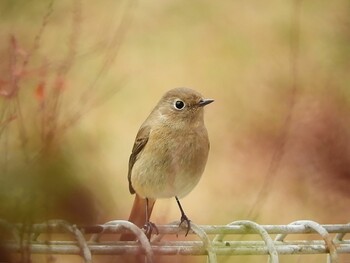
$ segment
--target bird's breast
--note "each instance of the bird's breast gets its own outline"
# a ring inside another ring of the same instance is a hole
[[[209,146],[209,142],[207,132],[204,126],[185,130],[166,128],[153,129],[150,134],[147,144],[139,156],[134,165],[131,176],[131,182],[133,187],[138,194],[144,197],[151,198],[169,198],[175,196],[182,197],[188,194],[198,182],[204,170],[208,156]]]

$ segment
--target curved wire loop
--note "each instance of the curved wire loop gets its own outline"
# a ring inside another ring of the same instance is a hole
[[[142,247],[146,255],[146,259],[149,263],[153,262],[153,253],[150,242],[144,232],[139,227],[132,223],[128,221],[124,220],[115,220],[107,222],[103,225],[103,229],[100,233],[92,235],[92,236],[89,241],[98,242],[101,236],[106,229],[111,229],[117,230],[121,228],[124,228],[132,232],[136,236]]]
[[[338,256],[336,248],[330,235],[326,229],[322,226],[316,222],[309,220],[299,220],[288,224],[291,225],[302,225],[313,230],[321,236],[325,242],[325,244],[329,252],[328,262],[337,263],[338,263]],[[275,241],[283,241],[287,235],[288,234],[280,234],[276,236]]]
[[[228,226],[233,225],[237,225],[245,227],[247,229],[251,229],[256,233],[260,235],[262,239],[265,243],[267,247],[269,255],[269,262],[272,263],[277,263],[279,262],[278,253],[276,248],[272,239],[264,228],[260,225],[252,221],[246,220],[241,220],[239,221],[235,221],[228,224]],[[224,233],[215,236],[214,241],[215,242],[222,242],[225,235]]]
[[[64,220],[49,220],[49,221],[42,223],[49,227],[56,228],[61,228],[66,231],[70,233],[74,236],[81,251],[84,262],[88,263],[92,263],[92,255],[90,250],[87,244],[87,242],[82,233],[77,227],[76,225],[73,225]]]
[[[217,261],[216,253],[214,251],[212,244],[205,231],[197,225],[192,222],[191,223],[191,228],[196,235],[200,238],[203,243],[204,247],[208,254],[208,262],[211,263],[216,263]]]
[[[197,225],[195,224],[191,221],[191,231],[198,236],[203,243],[203,246],[207,252],[208,258],[207,257],[207,262],[212,263],[216,263],[217,261],[217,256],[214,250],[211,242],[208,236],[204,230]],[[151,241],[154,242],[159,242],[165,236],[162,233],[158,235],[153,237]],[[179,227],[180,221],[174,221],[168,224],[169,225],[173,225],[179,228],[179,232],[181,227]]]

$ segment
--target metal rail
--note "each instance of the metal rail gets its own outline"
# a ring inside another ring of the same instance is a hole
[[[143,231],[132,223],[122,220],[115,220],[102,225],[84,226],[77,226],[61,220],[53,220],[38,224],[29,225],[13,224],[0,220],[0,229],[2,233],[7,233],[8,238],[2,241],[2,247],[10,253],[20,253],[27,250],[32,254],[47,254],[80,255],[88,263],[93,262],[93,255],[144,255],[147,262],[153,262],[154,255],[206,255],[209,263],[216,263],[218,255],[267,255],[269,262],[274,263],[279,262],[281,255],[314,254],[325,254],[328,262],[339,263],[339,254],[350,254],[350,239],[344,239],[345,235],[350,233],[350,224],[343,224],[321,225],[316,222],[307,220],[297,221],[287,225],[260,225],[255,222],[245,220],[233,222],[227,225],[196,225],[192,222],[190,234],[194,237],[184,239],[185,228],[178,228],[179,222],[158,226],[159,234],[148,240]],[[128,232],[134,233],[138,241],[130,241],[126,242],[120,241],[117,235]],[[245,235],[253,235],[259,240],[244,240]],[[298,234],[298,240],[288,240],[287,236]],[[166,240],[169,235],[177,235],[176,240]],[[54,240],[56,234],[60,234],[61,241]]]

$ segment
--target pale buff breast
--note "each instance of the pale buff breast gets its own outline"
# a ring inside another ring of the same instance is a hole
[[[193,129],[185,133],[181,130],[167,129],[161,128],[162,132],[156,129],[151,131],[148,142],[136,161],[131,173],[131,183],[136,192],[142,197],[157,199],[158,198],[170,198],[176,196],[180,198],[187,195],[198,183],[203,172],[207,161],[209,148],[209,142],[207,132],[204,126],[200,128]]]

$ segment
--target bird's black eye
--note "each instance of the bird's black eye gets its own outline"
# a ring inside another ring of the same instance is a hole
[[[180,110],[181,110],[185,107],[185,103],[181,100],[180,101],[179,99],[175,101],[174,104],[175,109]]]

